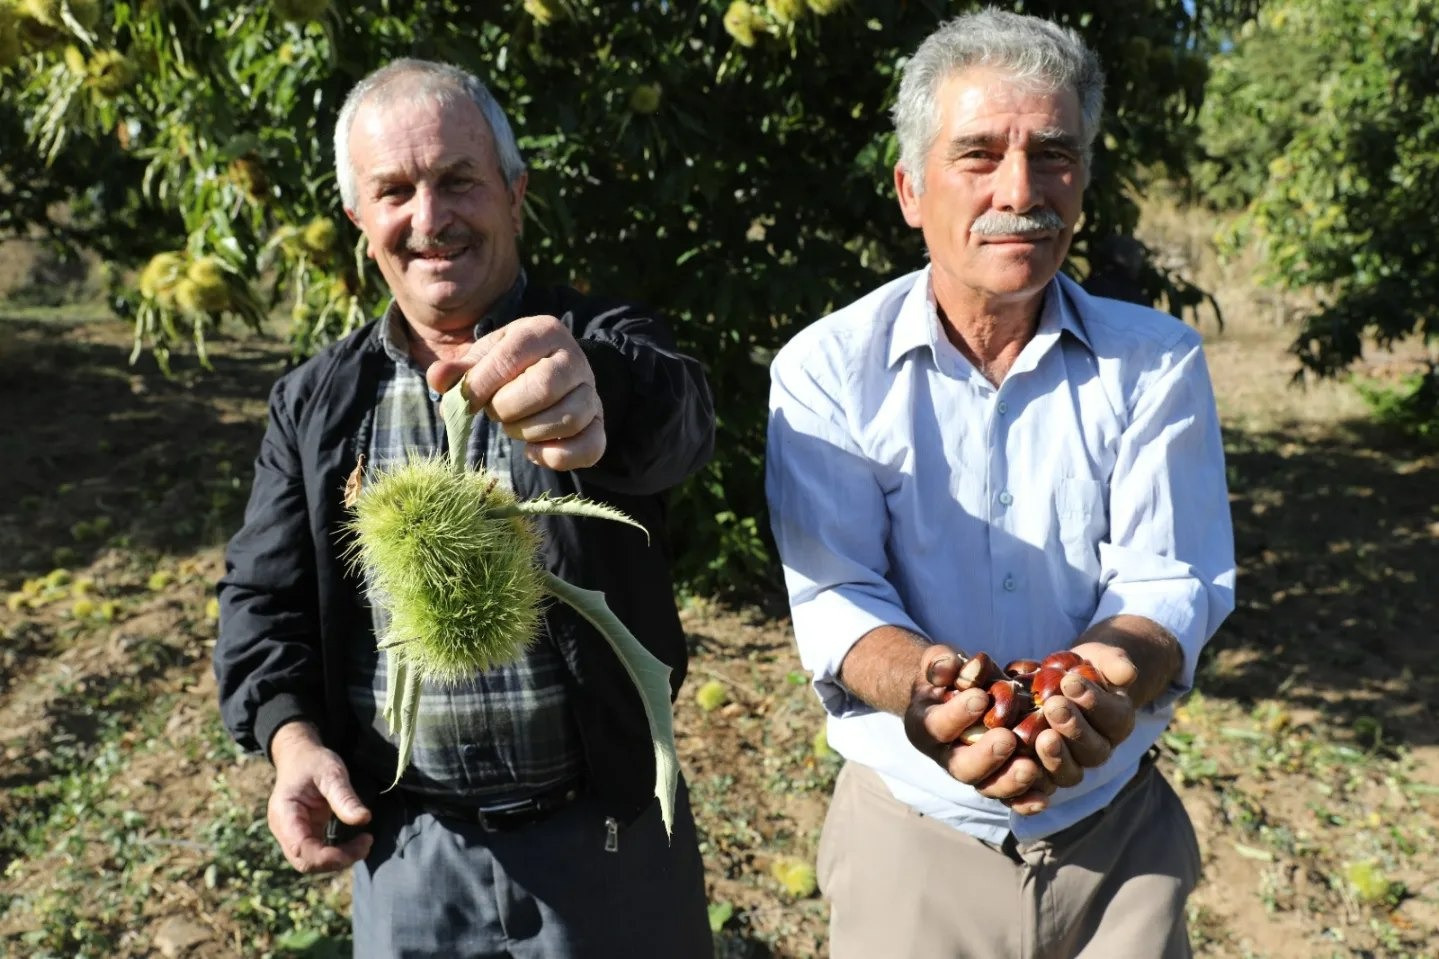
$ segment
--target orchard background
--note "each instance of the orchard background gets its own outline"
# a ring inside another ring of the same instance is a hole
[[[0,632],[0,956],[345,954],[345,882],[289,875],[262,823],[267,769],[237,755],[218,727],[208,670],[219,547],[238,523],[269,382],[287,365],[377,312],[384,293],[338,204],[330,146],[334,116],[349,85],[385,60],[406,55],[452,60],[484,77],[511,114],[531,172],[524,251],[531,275],[647,300],[669,312],[686,347],[705,359],[722,404],[720,452],[707,472],[677,493],[675,531],[696,674],[676,710],[704,841],[714,921],[725,956],[823,955],[824,908],[806,878],[837,760],[816,737],[821,718],[786,632],[760,487],[768,358],[797,328],[923,260],[893,201],[888,111],[904,56],[939,22],[973,3],[771,0],[767,3],[386,3],[0,0],[0,239],[0,426],[0,584],[9,596]],[[1008,4],[1073,25],[1098,49],[1108,69],[1107,116],[1071,270],[1080,279],[1120,266],[1100,256],[1115,247],[1144,254],[1132,282],[1206,333],[1224,420],[1241,563],[1240,607],[1206,655],[1199,688],[1165,738],[1165,763],[1199,823],[1208,871],[1190,917],[1199,953],[1230,956],[1425,955],[1437,919],[1435,678],[1422,656],[1437,636],[1432,580],[1439,551],[1434,223],[1439,213],[1439,19],[1430,1],[1055,3]]]

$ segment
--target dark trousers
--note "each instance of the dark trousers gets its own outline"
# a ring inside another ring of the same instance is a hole
[[[404,956],[472,959],[709,959],[713,956],[702,865],[685,783],[681,781],[677,796],[673,837],[667,842],[656,802],[630,826],[620,829],[606,849],[610,831],[603,812],[586,796],[539,822],[508,831],[489,832],[479,824],[438,817],[397,802],[379,801],[372,854],[353,868],[354,959],[399,959]]]

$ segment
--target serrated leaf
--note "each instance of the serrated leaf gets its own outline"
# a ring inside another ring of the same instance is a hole
[[[648,651],[608,607],[603,593],[574,586],[546,571],[545,578],[547,586],[556,597],[572,607],[594,626],[609,643],[639,692],[651,733],[655,759],[656,775],[655,789],[667,835],[672,833],[678,770],[670,696],[670,668]]]
[[[565,515],[606,519],[631,526],[644,532],[648,542],[649,534],[645,527],[617,508],[577,496],[568,496],[557,498],[543,497],[515,503],[512,507],[494,510],[496,516],[527,514],[532,515]]]
[[[466,451],[474,417],[469,408],[469,398],[463,377],[444,394],[441,400],[441,414],[445,425],[451,466],[457,472],[465,470]]]
[[[388,788],[393,789],[399,782],[409,762],[413,746],[420,703],[421,677],[406,663],[403,655],[392,650],[390,663],[394,670],[389,677],[390,685],[386,693],[386,713],[391,729],[398,737],[398,753],[395,779]],[[396,702],[398,708],[392,708]]]

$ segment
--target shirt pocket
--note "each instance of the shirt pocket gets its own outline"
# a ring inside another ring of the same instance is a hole
[[[1056,490],[1056,510],[1059,539],[1062,546],[1064,568],[1058,571],[1062,594],[1060,605],[1072,618],[1085,622],[1092,615],[1098,596],[1100,568],[1098,545],[1108,534],[1106,491],[1104,484],[1096,480],[1085,478],[1062,478]]]
[[[1059,481],[1056,497],[1056,504],[1060,538],[1067,548],[1072,545],[1097,554],[1097,544],[1107,533],[1107,508],[1104,484],[1094,479],[1067,477]]]

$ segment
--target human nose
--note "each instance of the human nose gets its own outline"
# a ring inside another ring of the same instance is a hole
[[[1020,152],[1011,152],[1005,157],[1000,166],[994,194],[996,207],[1011,212],[1025,212],[1037,205],[1038,199],[1033,183],[1027,155]]]
[[[438,236],[447,224],[449,215],[448,207],[441,193],[425,185],[421,185],[415,192],[412,200],[411,225],[412,231],[426,237]]]

